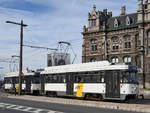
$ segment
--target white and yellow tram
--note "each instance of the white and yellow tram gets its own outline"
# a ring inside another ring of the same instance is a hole
[[[95,62],[79,64],[74,64],[59,66],[50,67],[46,67],[44,71],[42,71],[40,75],[41,87],[41,93],[45,94],[49,96],[73,96],[77,97],[84,98],[91,96],[97,97],[101,99],[116,99],[121,100],[137,98],[139,90],[137,76],[137,70],[135,66],[131,66],[123,64],[112,65],[112,64],[107,61],[101,61],[99,62]]]

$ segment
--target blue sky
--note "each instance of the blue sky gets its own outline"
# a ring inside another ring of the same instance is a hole
[[[52,10],[53,8],[52,7],[40,4],[33,3],[29,1],[23,0],[8,0],[10,1],[5,1],[0,3],[0,6],[5,8],[9,8],[19,10],[23,10],[33,12],[40,12],[38,13],[44,12],[48,10]]]
[[[87,27],[88,19],[88,12],[92,12],[93,4],[96,4],[97,10],[102,10],[105,8],[113,12],[113,16],[119,16],[121,11],[121,6],[126,5],[127,9],[127,13],[133,13],[137,12],[138,0],[0,0],[0,53],[0,58],[11,58],[12,55],[19,55],[19,39],[20,27],[15,25],[5,23],[6,20],[14,21],[19,22],[23,19],[25,24],[28,24],[28,27],[24,28],[24,44],[42,46],[53,48],[57,48],[57,41],[67,41],[71,43],[76,54],[77,54],[77,58],[74,63],[81,63],[81,56],[82,36],[81,34],[83,26],[86,25]],[[29,66],[29,69],[34,69],[46,67],[47,53],[51,53],[51,51],[35,49],[24,47],[24,69]],[[2,70],[0,70],[0,74],[4,73],[9,71],[9,63],[4,63],[0,62],[0,67],[2,66],[5,68]]]

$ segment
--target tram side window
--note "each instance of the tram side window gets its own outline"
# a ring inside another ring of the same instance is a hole
[[[48,75],[46,78],[47,83],[55,83],[55,80],[54,75]]]
[[[47,75],[45,78],[46,83],[51,83],[52,79],[51,75]]]
[[[25,84],[26,84],[26,81],[24,76],[22,79],[22,83]]]
[[[17,77],[14,78],[14,82],[15,84],[19,83],[19,78]]]
[[[59,75],[54,75],[55,77],[55,82],[60,83],[65,83],[66,82],[65,77],[66,76],[61,74]]]
[[[79,74],[75,76],[75,82],[78,83],[103,83],[104,81],[104,72],[103,71],[101,72],[91,72],[79,73]]]
[[[60,75],[59,78],[59,82],[61,83],[65,83],[66,82],[65,75]]]
[[[91,80],[91,76],[87,75],[85,75],[84,80],[85,83],[89,83]]]
[[[78,83],[83,83],[84,81],[83,76],[75,76],[75,82]]]
[[[91,75],[91,82],[94,83],[99,83],[100,81],[100,76],[96,75]]]
[[[8,81],[8,83],[12,84],[13,82],[12,78],[9,78]]]
[[[5,82],[6,84],[11,83],[10,80],[10,78],[5,78]]]
[[[65,83],[66,82],[65,77],[65,75],[48,75],[46,78],[46,82],[49,83]]]
[[[16,77],[12,77],[11,79],[12,79],[11,81],[14,85],[16,82]]]

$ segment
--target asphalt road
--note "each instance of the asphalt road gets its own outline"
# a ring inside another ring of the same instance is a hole
[[[43,102],[37,102],[24,100],[10,99],[6,98],[8,97],[3,97],[1,98],[0,99],[0,113],[136,113],[134,112],[123,111],[115,110],[104,109],[94,108],[86,107],[70,105],[60,104],[49,103]]]

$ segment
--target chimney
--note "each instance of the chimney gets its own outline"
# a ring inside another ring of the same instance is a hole
[[[107,9],[103,9],[104,16],[105,15],[107,15]]]
[[[112,12],[108,12],[108,14],[111,18],[112,16]]]
[[[96,11],[96,5],[94,3],[93,7],[93,11]]]
[[[84,24],[83,28],[83,32],[86,32],[86,26]]]
[[[126,15],[126,6],[124,6],[126,5],[122,6],[121,11],[121,15],[124,16]]]

